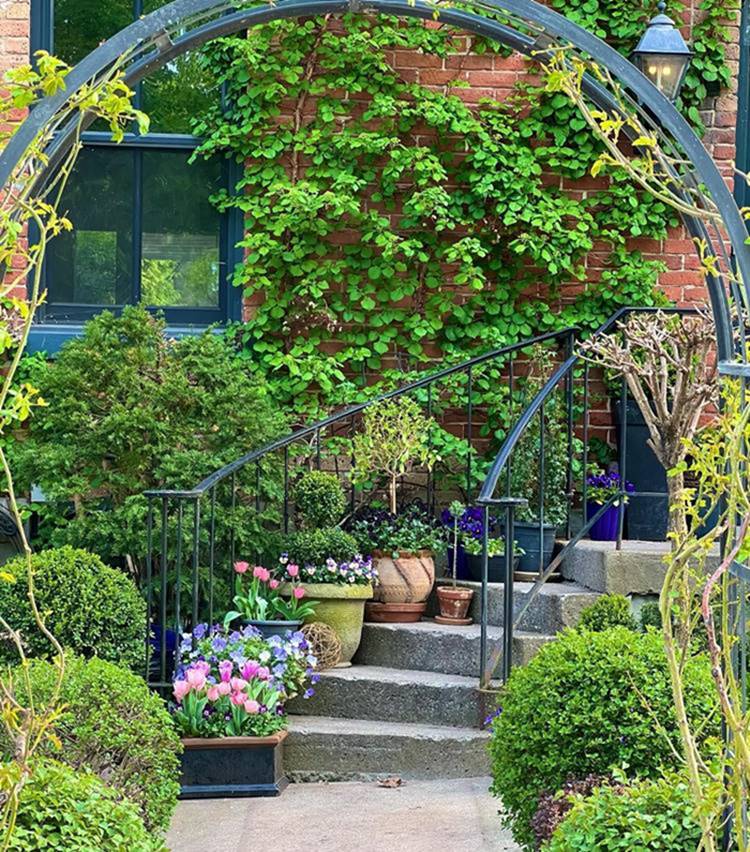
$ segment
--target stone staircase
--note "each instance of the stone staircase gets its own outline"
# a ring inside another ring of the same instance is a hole
[[[323,672],[313,699],[291,703],[290,735],[285,744],[285,766],[290,779],[298,781],[364,780],[385,776],[418,779],[474,777],[488,775],[487,733],[481,728],[484,717],[495,707],[494,694],[479,692],[479,584],[463,583],[476,589],[472,610],[475,624],[468,627],[443,626],[428,619],[416,624],[365,624],[361,645],[352,667]],[[597,599],[598,593],[573,581],[546,584],[514,637],[514,663],[523,665],[562,628],[575,625],[582,609]],[[503,584],[489,584],[489,653],[502,648]],[[515,583],[515,607],[520,607],[532,584]]]

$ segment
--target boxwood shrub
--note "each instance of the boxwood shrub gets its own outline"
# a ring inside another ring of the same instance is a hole
[[[500,797],[506,810],[506,820],[518,842],[530,847],[534,840],[531,822],[541,794],[559,791],[568,777],[583,777],[590,773],[608,773],[612,767],[626,767],[632,776],[654,777],[663,766],[673,766],[675,759],[668,737],[679,754],[679,740],[673,708],[671,687],[660,635],[636,633],[622,626],[603,632],[569,630],[542,648],[527,666],[514,669],[499,698],[502,710],[492,723],[491,750],[494,794]],[[715,693],[707,657],[697,656],[687,662],[684,673],[688,711],[693,720],[702,722],[711,716],[702,729],[703,737],[719,734]]]
[[[619,626],[634,630],[638,630],[638,625],[632,613],[629,599],[623,595],[615,594],[607,594],[601,596],[592,604],[582,611],[578,624],[579,628],[598,632]]]
[[[608,852],[642,850],[653,852],[695,852],[701,841],[701,829],[694,815],[693,802],[686,784],[673,777],[643,781],[624,788],[602,786],[576,804],[555,831],[550,842],[542,848],[547,852]]]
[[[107,850],[122,852],[167,852],[162,840],[150,836],[132,803],[118,800],[116,793],[107,787],[94,774],[74,770],[63,764],[44,759],[32,763],[32,771],[21,792],[17,820],[7,848],[11,852],[101,852]],[[0,793],[8,792],[11,783],[17,776],[17,766],[0,764]]]
[[[61,751],[47,746],[47,753],[76,769],[90,770],[137,807],[147,827],[158,834],[166,832],[177,802],[179,767],[180,740],[163,700],[148,688],[144,680],[128,670],[99,659],[85,660],[79,657],[67,656],[61,698],[65,710],[54,727],[64,746]],[[35,659],[28,668],[35,703],[49,700],[55,680],[56,670],[53,664]],[[8,758],[8,745],[0,739],[0,751]]]
[[[332,558],[338,562],[350,560],[358,554],[359,550],[356,539],[350,534],[338,528],[316,529],[299,531],[290,535],[284,545],[290,560],[302,566],[307,565],[319,566],[325,563],[326,559]]]
[[[332,473],[314,470],[307,472],[301,476],[293,491],[293,496],[298,518],[302,526],[308,529],[333,527],[341,520],[346,504],[346,500],[342,486],[337,476]]]
[[[143,667],[145,655],[144,644],[146,617],[146,605],[133,581],[122,572],[105,565],[97,555],[67,546],[35,554],[32,558],[38,608],[44,613],[46,623],[61,645],[85,657],[96,656],[134,668]],[[27,574],[26,559],[22,557],[7,563],[3,569],[14,577],[14,582],[0,582],[0,610],[14,629],[20,630],[30,656],[50,657],[54,650],[35,624],[27,595]],[[10,642],[0,640],[0,662],[17,662],[17,652]]]

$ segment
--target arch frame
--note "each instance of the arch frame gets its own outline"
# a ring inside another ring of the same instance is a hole
[[[94,50],[68,73],[66,89],[40,101],[0,154],[0,185],[6,185],[31,145],[43,135],[72,94],[117,66],[122,70],[126,84],[133,86],[176,58],[217,38],[277,20],[350,12],[438,20],[495,41],[530,57],[555,42],[576,48],[607,70],[631,97],[639,114],[678,144],[719,213],[744,290],[735,301],[740,312],[743,303],[750,307],[750,246],[746,245],[747,230],[733,195],[704,145],[674,105],[630,62],[602,40],[556,12],[532,0],[464,0],[459,8],[417,0],[284,0],[254,5],[232,0],[175,0],[126,27]],[[736,359],[728,286],[719,275],[705,275],[716,330],[719,359],[725,363]],[[40,185],[54,170],[73,143],[75,132],[71,126],[59,128],[46,144],[47,161],[36,175],[35,185]],[[582,91],[602,110],[618,109],[617,102],[608,90],[589,75],[584,75]],[[705,223],[699,216],[681,216],[690,236],[712,248],[713,243]],[[511,24],[519,20],[528,33]],[[739,353],[740,360],[746,360],[744,352]],[[472,5],[486,14],[471,10]]]

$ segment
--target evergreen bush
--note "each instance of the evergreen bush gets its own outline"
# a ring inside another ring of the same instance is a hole
[[[578,624],[578,628],[598,632],[620,626],[633,630],[638,630],[638,625],[631,611],[631,605],[629,599],[623,595],[613,594],[603,595],[582,611]]]
[[[316,470],[306,472],[297,483],[293,491],[293,497],[299,521],[304,528],[311,529],[334,527],[341,519],[346,503],[344,492],[338,477],[334,474]]]
[[[615,767],[625,767],[632,776],[654,777],[663,767],[674,766],[680,746],[674,711],[671,686],[660,635],[640,634],[620,626],[603,632],[568,630],[540,650],[527,666],[515,668],[500,695],[501,711],[492,723],[491,750],[494,794],[500,797],[507,813],[506,821],[518,842],[531,847],[534,839],[531,822],[542,794],[557,792],[569,777],[584,777],[591,773],[607,774]],[[686,661],[684,675],[687,705],[690,717],[700,725],[701,737],[719,734],[716,696],[707,657],[697,656]]]
[[[34,553],[32,560],[37,605],[51,631],[61,645],[85,657],[95,656],[135,669],[143,667],[145,659],[146,604],[133,581],[122,572],[105,565],[97,555],[70,546]],[[14,630],[20,631],[29,656],[47,657],[54,653],[52,646],[37,628],[27,594],[27,566],[25,557],[18,557],[2,567],[15,581],[0,583],[0,611]],[[8,639],[0,641],[0,662],[18,662],[17,650]]]

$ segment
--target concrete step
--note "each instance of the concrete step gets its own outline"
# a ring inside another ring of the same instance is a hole
[[[449,779],[489,775],[488,733],[472,728],[434,726],[414,723],[392,722],[310,716],[290,716],[289,735],[284,746],[284,766],[291,780],[300,782],[369,780],[386,776],[398,776],[405,779]]]
[[[382,720],[388,722],[407,722],[435,725],[478,728],[487,714],[494,706],[494,695],[479,692],[477,677],[375,666],[355,665],[351,667],[322,672],[313,697],[306,700],[298,698],[289,703],[289,712],[293,714],[353,719]]]
[[[603,593],[643,596],[660,594],[665,574],[664,556],[668,553],[670,545],[666,542],[623,540],[621,550],[617,550],[614,542],[602,542],[583,540],[577,544],[563,562],[561,572],[565,578],[591,590]],[[708,568],[718,565],[718,547],[708,560]]]
[[[596,601],[600,593],[575,582],[547,582],[541,590],[518,626],[518,630],[554,635],[566,627],[573,627],[577,625],[582,610]],[[503,611],[504,583],[488,583],[488,624],[502,626],[504,622]],[[481,584],[467,581],[459,581],[459,585],[475,589],[470,610],[470,614],[478,624],[481,618]],[[514,612],[518,615],[527,597],[533,587],[532,583],[514,582]],[[434,592],[430,608],[431,615],[439,612]],[[451,581],[439,580],[437,584],[445,584]]]
[[[476,624],[464,627],[443,625],[430,621],[424,621],[414,624],[365,624],[360,647],[355,658],[356,664],[401,669],[412,669],[478,678],[480,674],[480,626]],[[545,642],[551,640],[554,636],[537,633],[518,632],[514,636],[514,665],[525,665]],[[491,625],[488,629],[488,645],[489,653],[502,650],[503,629]]]

